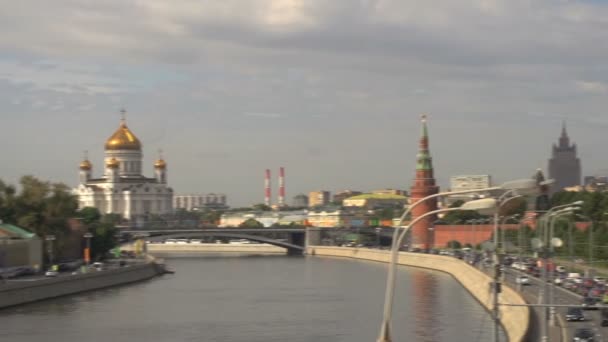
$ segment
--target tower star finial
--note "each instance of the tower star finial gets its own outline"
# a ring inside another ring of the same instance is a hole
[[[121,123],[126,123],[126,111],[123,107],[120,111],[121,115]]]

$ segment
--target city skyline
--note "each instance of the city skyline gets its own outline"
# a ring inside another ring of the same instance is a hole
[[[75,186],[82,151],[88,149],[94,175],[101,175],[102,144],[117,125],[120,108],[126,108],[129,125],[145,145],[143,174],[152,175],[156,149],[164,149],[175,193],[224,192],[233,207],[263,202],[263,171],[284,166],[288,173],[286,199],[318,189],[407,189],[412,185],[420,114],[427,113],[433,136],[433,153],[438,185],[446,189],[450,176],[462,174],[490,174],[495,182],[531,176],[537,168],[545,169],[551,146],[565,118],[570,136],[577,143],[584,176],[607,174],[608,165],[597,156],[603,155],[608,121],[604,112],[608,83],[608,47],[595,43],[607,39],[607,4],[595,1],[550,2],[499,1],[452,5],[448,2],[433,4],[405,1],[278,1],[188,2],[168,8],[156,1],[134,4],[115,2],[100,4],[56,1],[52,4],[20,2],[0,5],[0,21],[5,33],[0,35],[0,108],[4,130],[0,137],[0,158],[5,166],[0,179],[15,184],[24,173]],[[537,32],[553,32],[550,40]]]

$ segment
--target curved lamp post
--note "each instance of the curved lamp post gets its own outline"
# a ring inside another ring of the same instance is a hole
[[[446,192],[434,194],[421,199],[411,205],[403,214],[400,218],[393,235],[390,262],[388,272],[383,315],[383,319],[380,330],[379,336],[377,342],[391,342],[390,331],[390,323],[392,312],[392,303],[394,294],[396,265],[400,244],[413,222],[400,233],[400,227],[404,220],[414,207],[428,200],[443,196],[500,190],[529,192],[535,189],[538,191],[538,185],[536,181],[532,179],[522,179],[504,183],[500,186],[481,189],[469,190],[450,192]],[[470,210],[462,208],[451,208],[453,209]]]
[[[547,300],[547,252],[548,254],[547,248],[550,244],[551,253],[553,251],[554,243],[549,238],[553,234],[548,230],[553,227],[549,226],[553,214],[565,213],[569,213],[584,203],[583,201],[577,201],[572,203],[553,207],[541,218],[539,227],[542,228],[542,232],[537,232],[542,239],[533,239],[532,245],[536,250],[541,252],[541,257],[543,260],[543,266],[541,270],[542,274],[543,283],[541,287],[541,303],[546,304]],[[545,307],[542,312],[541,331],[542,340],[545,341],[548,339],[548,330],[549,320],[547,307]]]
[[[461,207],[441,209],[429,212],[415,219],[406,226],[403,232],[398,237],[397,241],[394,241],[391,252],[391,261],[387,283],[384,312],[384,318],[379,335],[378,342],[386,342],[391,341],[390,334],[390,321],[392,313],[392,306],[394,294],[395,278],[395,272],[392,267],[396,265],[398,254],[398,246],[400,246],[410,227],[414,225],[422,219],[432,215],[446,212],[462,210],[472,210],[484,212],[487,212],[496,208],[496,203],[495,199],[481,199],[464,203]]]

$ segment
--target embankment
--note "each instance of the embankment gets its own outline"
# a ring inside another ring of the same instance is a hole
[[[197,244],[191,243],[189,244],[148,244],[146,247],[149,254],[169,255],[173,253],[178,254],[214,253],[236,253],[259,254],[285,254],[287,249],[266,244],[216,244],[212,243],[208,244]],[[130,246],[125,246],[123,250],[129,250]]]
[[[460,260],[455,258],[444,256],[425,254],[400,252],[398,264],[406,266],[418,267],[441,271],[450,274],[466,288],[489,312],[492,308],[492,295],[489,289],[489,284],[492,280],[489,276]],[[500,306],[500,313],[501,321],[511,342],[520,342],[525,340],[530,322],[530,312],[528,307]],[[390,258],[390,252],[380,250],[338,247],[313,246],[307,248],[307,255],[342,257],[382,262],[388,262]],[[500,302],[512,304],[526,304],[525,300],[513,289],[504,286],[500,298]]]
[[[147,262],[119,268],[81,274],[61,276],[54,278],[47,278],[29,281],[11,281],[4,284],[0,284],[0,309],[8,307],[27,303],[62,296],[136,282],[148,279],[156,276],[164,272],[163,266],[152,262]]]

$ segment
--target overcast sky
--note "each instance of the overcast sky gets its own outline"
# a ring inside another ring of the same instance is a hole
[[[231,206],[263,201],[263,169],[287,168],[287,197],[317,189],[409,188],[413,179],[421,113],[428,113],[432,155],[439,184],[446,188],[451,174],[491,174],[496,181],[528,177],[538,168],[545,169],[552,144],[558,140],[562,120],[566,120],[571,138],[578,144],[584,175],[608,173],[606,151],[608,120],[608,2],[597,0],[472,0],[468,1],[366,0],[185,0],[21,1],[0,2],[0,106],[2,132],[0,136],[0,178],[14,183],[23,173],[76,186],[82,151],[88,149],[96,177],[102,173],[103,144],[118,126],[121,108],[126,107],[128,124],[143,143],[147,175],[152,177],[152,163],[161,147],[169,166],[169,182],[177,193],[226,192]]]

